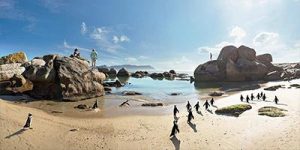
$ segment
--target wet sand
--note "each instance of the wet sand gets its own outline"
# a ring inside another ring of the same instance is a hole
[[[277,149],[300,149],[300,89],[288,88],[291,83],[285,82],[274,82],[266,85],[270,85],[287,84],[286,88],[279,89],[275,91],[264,91],[267,96],[267,102],[264,102],[255,100],[250,102],[252,109],[240,115],[240,117],[232,117],[213,114],[217,108],[211,107],[211,112],[205,110],[201,107],[201,115],[194,112],[195,120],[192,121],[193,124],[187,124],[186,119],[187,112],[185,108],[185,104],[178,104],[179,110],[179,121],[178,123],[180,131],[176,138],[169,139],[169,135],[172,127],[173,118],[172,111],[173,105],[169,104],[160,108],[129,107],[123,108],[115,107],[111,109],[120,110],[124,109],[128,110],[128,115],[98,116],[102,112],[82,112],[73,108],[73,104],[68,103],[59,108],[66,110],[62,114],[49,112],[57,102],[53,102],[49,105],[51,109],[46,110],[43,104],[39,102],[26,104],[20,104],[8,101],[0,100],[0,149],[6,150],[15,149],[88,149],[244,149],[268,149],[272,150]],[[239,100],[240,94],[249,94],[263,91],[261,88],[259,89],[240,92],[220,99],[216,101],[216,106],[221,107],[230,105],[244,103]],[[257,110],[264,106],[274,106],[288,110],[287,116],[283,117],[273,118],[265,116],[259,116]],[[32,129],[24,131],[20,130],[24,124],[27,116],[29,112],[33,114],[33,118]],[[68,110],[79,111],[75,116],[68,116]],[[276,94],[279,99],[279,105],[274,104],[273,99]],[[139,110],[138,112],[152,112],[143,114],[137,113],[132,113],[132,108]],[[105,103],[100,105],[106,106],[108,100],[104,100]],[[92,104],[94,99],[86,102]],[[78,131],[69,131],[72,129],[78,129]],[[132,105],[138,105],[141,103],[137,102]],[[122,100],[117,99],[115,104]],[[195,101],[190,101],[193,106]],[[111,101],[113,101],[116,97],[112,97]]]

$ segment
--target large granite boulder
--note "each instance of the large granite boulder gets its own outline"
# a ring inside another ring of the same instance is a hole
[[[254,61],[256,58],[256,53],[254,49],[247,47],[243,45],[241,46],[237,49],[238,54],[238,58],[242,58],[250,61]]]
[[[129,77],[130,75],[130,73],[124,68],[123,68],[119,70],[117,74],[118,77]]]
[[[10,64],[6,64],[0,65],[0,81],[4,81],[8,80],[14,76],[15,74],[17,75],[21,75],[25,70],[25,68],[21,66],[23,64],[19,63],[12,63]]]
[[[25,79],[22,75],[18,75],[16,74],[8,81],[0,82],[1,87],[0,90],[0,94],[4,95],[11,94],[19,94],[27,92],[32,90],[33,89],[33,85],[31,81],[27,79]]]
[[[84,99],[96,97],[104,95],[104,89],[102,84],[105,79],[105,75],[97,70],[90,70],[87,62],[76,58],[64,57],[56,55],[47,55],[42,58],[47,63],[43,66],[34,66],[32,65],[26,68],[26,70],[23,74],[26,78],[33,82],[34,87],[32,91],[30,91],[30,95],[36,98],[43,99],[59,99],[72,101],[76,101]]]
[[[209,61],[205,63],[200,65],[195,69],[194,73],[195,81],[221,81],[225,79],[225,61],[219,60],[215,60],[213,61]]]
[[[27,62],[27,57],[25,53],[21,51],[21,52],[14,53],[12,54],[7,55],[9,56],[4,56],[0,58],[0,65],[6,64],[17,63],[23,63]]]
[[[243,45],[237,48],[234,46],[226,46],[223,48],[221,50],[217,60],[209,61],[203,64],[201,64],[195,69],[194,73],[195,81],[251,81],[262,80],[266,79],[267,74],[271,71],[276,70],[280,71],[282,68],[274,66],[271,62],[272,62],[272,56],[269,54],[264,54],[257,57],[254,49],[247,47]],[[287,74],[286,77],[290,77],[290,74]]]
[[[238,58],[238,52],[236,47],[231,45],[230,46],[226,46],[222,48],[217,60],[225,60],[223,61],[232,60],[234,62],[236,62]]]

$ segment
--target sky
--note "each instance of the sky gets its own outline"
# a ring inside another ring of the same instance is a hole
[[[237,46],[244,45],[254,48],[258,54],[272,53],[274,62],[300,62],[300,0],[187,0],[70,0],[0,0],[0,57],[21,50],[25,51],[29,59],[48,54],[57,54],[69,56],[75,48],[79,49],[83,57],[88,58],[91,50],[95,48],[99,55],[97,65],[115,65],[124,64],[151,65],[160,70],[168,70],[172,69],[184,71],[194,70],[198,65],[207,61],[211,52],[214,58],[216,59],[221,48],[227,45],[233,45]]]

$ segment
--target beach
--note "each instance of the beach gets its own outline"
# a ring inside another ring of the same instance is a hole
[[[163,113],[144,114],[134,113],[127,115],[118,115],[110,117],[101,117],[95,116],[91,117],[83,116],[65,116],[62,114],[52,114],[44,110],[8,101],[0,100],[0,119],[1,131],[0,150],[23,149],[118,149],[227,149],[244,149],[248,150],[259,149],[300,149],[300,89],[288,88],[291,83],[285,81],[267,84],[267,86],[274,84],[287,84],[286,88],[281,88],[275,91],[264,91],[267,96],[267,101],[265,102],[255,100],[250,102],[252,109],[245,112],[238,117],[233,117],[215,114],[216,107],[210,107],[211,112],[207,111],[201,106],[201,114],[197,113],[193,111],[195,118],[190,125],[187,122],[187,112],[185,107],[185,103],[178,104],[179,112],[180,110],[178,123],[180,132],[175,138],[169,138],[174,119],[172,113],[173,105],[162,106]],[[238,92],[229,96],[223,97],[217,100],[215,105],[219,108],[225,106],[243,103],[239,101],[240,94],[248,94],[260,92],[264,90],[260,89]],[[258,109],[264,106],[274,106],[288,110],[285,117],[271,117],[258,115]],[[21,130],[24,123],[29,112],[33,114],[33,119],[32,128],[25,131]],[[275,94],[280,99],[278,106],[273,101]],[[117,109],[130,109],[130,107]],[[192,107],[196,102],[191,102]],[[155,108],[143,108],[146,109],[157,109]],[[203,105],[203,100],[199,102]]]

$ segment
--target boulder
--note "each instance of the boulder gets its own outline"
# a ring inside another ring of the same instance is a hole
[[[143,94],[138,92],[132,91],[125,91],[124,90],[123,95],[128,96],[141,95]]]
[[[256,58],[256,53],[254,49],[247,47],[243,45],[241,46],[237,49],[238,54],[238,58],[242,58],[250,61],[254,61]]]
[[[47,63],[42,59],[32,59],[31,61],[31,65],[36,66],[43,66]]]
[[[105,74],[109,74],[110,71],[109,68],[104,67],[100,67],[99,66],[98,71],[104,73]]]
[[[221,96],[225,93],[222,92],[219,92],[215,91],[210,93],[209,92],[209,96]]]
[[[236,47],[231,45],[230,46],[226,46],[222,48],[217,60],[225,60],[223,61],[232,60],[234,62],[236,62],[238,58],[238,52]]]
[[[225,78],[225,61],[219,60],[213,60],[200,65],[195,69],[194,73],[195,81],[223,81]]]
[[[282,79],[281,74],[282,76],[282,72],[278,71],[272,71],[274,72],[270,72],[265,76],[265,80],[272,81],[278,80]]]
[[[22,65],[19,63],[13,63],[11,64],[6,64],[0,65],[0,81],[4,81],[8,80],[14,76],[15,74],[18,75],[22,74],[25,70],[25,68],[20,66]]]
[[[174,70],[170,70],[169,73],[172,74],[176,74],[176,71]]]
[[[84,104],[80,104],[76,106],[73,108],[82,109],[88,109],[89,108],[88,105]]]
[[[113,68],[110,68],[109,72],[108,73],[109,76],[116,76],[117,75],[117,71]]]
[[[15,74],[11,79],[10,77],[10,81],[4,82],[3,81],[1,86],[0,93],[1,94],[19,94],[30,91],[33,89],[33,85],[31,81],[27,79],[26,79],[21,75],[17,75]],[[7,84],[8,83],[10,84]]]
[[[163,75],[165,78],[174,78],[174,75],[176,75],[168,72],[164,72]]]
[[[164,74],[162,73],[153,73],[149,75],[151,76],[150,77],[154,79],[161,78],[163,79],[164,78]]]
[[[119,70],[117,74],[118,77],[129,77],[130,75],[130,73],[124,68],[123,68]]]
[[[264,64],[267,63],[271,63],[273,61],[272,56],[271,54],[264,54],[256,56],[256,59],[260,62]]]
[[[6,64],[17,63],[24,63],[28,61],[27,58],[26,54],[23,52],[22,51],[15,53],[7,55],[9,56],[4,56],[0,58],[0,65]]]
[[[104,74],[96,70],[90,70],[87,62],[76,58],[64,57],[59,56],[55,55],[47,55],[43,57],[46,64],[45,66],[34,66],[32,65],[26,68],[26,70],[23,74],[26,78],[33,82],[34,88],[29,94],[35,98],[44,99],[59,99],[72,101],[76,101],[84,99],[96,97],[104,95],[104,89],[102,85],[105,78]]]

